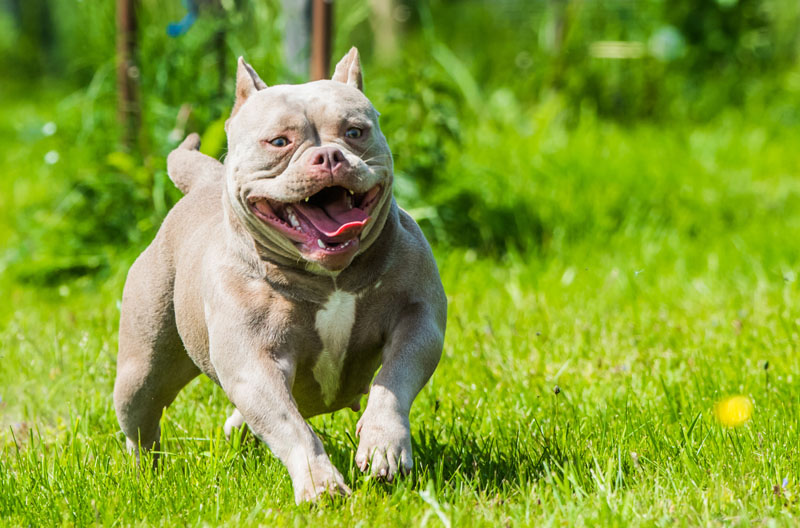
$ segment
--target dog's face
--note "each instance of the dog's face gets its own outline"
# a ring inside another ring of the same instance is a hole
[[[333,79],[297,85],[266,86],[252,69],[240,58],[237,76],[237,97],[231,117],[226,126],[228,137],[228,154],[226,160],[227,193],[234,212],[261,247],[289,259],[306,262],[310,270],[339,271],[347,267],[356,255],[366,249],[376,238],[383,226],[391,204],[392,158],[385,139],[379,128],[377,112],[362,92],[361,71],[357,52],[354,47],[337,66]]]

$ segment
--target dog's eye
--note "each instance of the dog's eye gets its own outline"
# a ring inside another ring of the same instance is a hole
[[[269,141],[269,142],[272,146],[279,147],[284,147],[288,145],[289,143],[288,139],[284,137],[278,137],[276,138]]]
[[[362,133],[362,130],[354,127],[347,130],[345,134],[346,137],[351,139],[355,139],[361,137]]]

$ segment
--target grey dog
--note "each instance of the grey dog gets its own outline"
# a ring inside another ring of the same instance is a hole
[[[389,481],[413,468],[409,413],[413,400],[435,370],[441,356],[446,322],[446,299],[431,249],[414,220],[398,207],[392,195],[393,161],[379,124],[377,112],[363,93],[361,65],[355,47],[337,64],[333,78],[304,84],[267,87],[251,67],[239,58],[235,103],[226,127],[229,151],[224,165],[199,153],[197,136],[191,136],[169,157],[168,173],[185,195],[169,213],[154,240],[130,268],[123,294],[114,400],[118,419],[132,451],[158,446],[162,413],[186,384],[202,372],[220,385],[236,409],[226,423],[226,431],[245,423],[287,467],[297,503],[324,495],[350,492],[305,418],[347,407],[358,410],[361,395],[369,392],[368,403],[355,428],[360,440],[355,460],[359,468]]]

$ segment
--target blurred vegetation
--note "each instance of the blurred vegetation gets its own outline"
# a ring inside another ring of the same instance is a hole
[[[400,45],[394,57],[376,56],[367,0],[336,0],[335,59],[356,44],[365,62],[367,94],[382,113],[382,125],[396,158],[398,201],[419,220],[432,242],[444,246],[464,246],[493,256],[512,251],[548,253],[572,241],[591,238],[599,244],[632,230],[665,230],[702,241],[800,206],[798,195],[782,177],[797,174],[797,164],[769,147],[777,140],[790,145],[799,125],[800,68],[798,64],[800,4],[791,0],[641,1],[582,2],[578,1],[479,0],[398,2],[394,11]],[[187,132],[201,132],[207,153],[224,156],[223,122],[231,106],[236,55],[245,55],[268,84],[297,81],[283,60],[281,2],[233,0],[204,3],[197,22],[183,37],[168,38],[165,27],[185,15],[180,1],[141,0],[139,12],[139,82],[143,121],[136,149],[122,148],[115,99],[113,1],[1,0],[0,5],[0,136],[4,158],[0,221],[0,267],[19,280],[56,285],[71,277],[110,273],[114,259],[138,252],[152,237],[165,214],[180,195],[165,175],[165,156]],[[764,166],[740,170],[742,155],[763,150]],[[664,165],[697,177],[690,181],[674,181]]]

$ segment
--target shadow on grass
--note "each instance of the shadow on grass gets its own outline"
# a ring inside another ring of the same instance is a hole
[[[414,459],[414,471],[406,480],[413,490],[424,490],[432,481],[436,489],[451,488],[461,483],[475,490],[498,490],[506,488],[516,488],[549,475],[561,476],[567,467],[585,469],[587,474],[591,465],[590,459],[572,439],[569,424],[564,424],[560,429],[545,431],[534,419],[527,423],[509,423],[487,433],[483,415],[477,414],[465,418],[463,411],[453,410],[444,414],[452,418],[448,422],[434,421],[429,425],[418,423],[412,426],[412,443]],[[394,485],[369,479],[367,483],[353,464],[358,438],[337,442],[331,436],[323,435],[328,453],[332,461],[342,472],[354,490],[366,485],[389,493],[393,493]]]
[[[540,431],[526,431],[522,424],[514,425],[515,431],[507,429],[488,434],[479,431],[475,425],[477,419],[467,424],[454,424],[447,430],[421,429],[414,443],[414,448],[417,484],[423,486],[431,479],[439,486],[456,482],[460,480],[468,482],[470,486],[479,489],[499,489],[510,486],[515,487],[539,478],[556,468],[564,467],[565,463],[576,455],[564,449],[561,440],[556,440]]]
[[[530,483],[551,476],[561,481],[566,472],[578,472],[577,478],[586,485],[591,478],[592,459],[573,435],[570,421],[561,421],[558,428],[552,430],[552,425],[542,426],[533,418],[490,426],[483,410],[468,415],[464,410],[453,409],[441,414],[446,420],[435,420],[432,416],[426,423],[418,422],[412,426],[412,443],[414,459],[414,470],[401,487],[418,491],[427,489],[431,482],[437,490],[457,488],[462,485],[477,491],[494,491],[521,488]],[[285,469],[268,448],[245,428],[229,440],[215,437],[208,449],[218,469],[227,474],[245,475],[254,471],[261,472],[267,467],[283,478],[289,479]],[[369,489],[381,495],[394,493],[399,489],[396,484],[383,482],[361,473],[355,465],[354,459],[359,440],[337,426],[334,430],[316,429],[332,462],[342,473],[347,484],[354,490]],[[176,438],[171,442],[171,471],[193,471],[193,456],[183,457],[181,453],[193,451]]]

